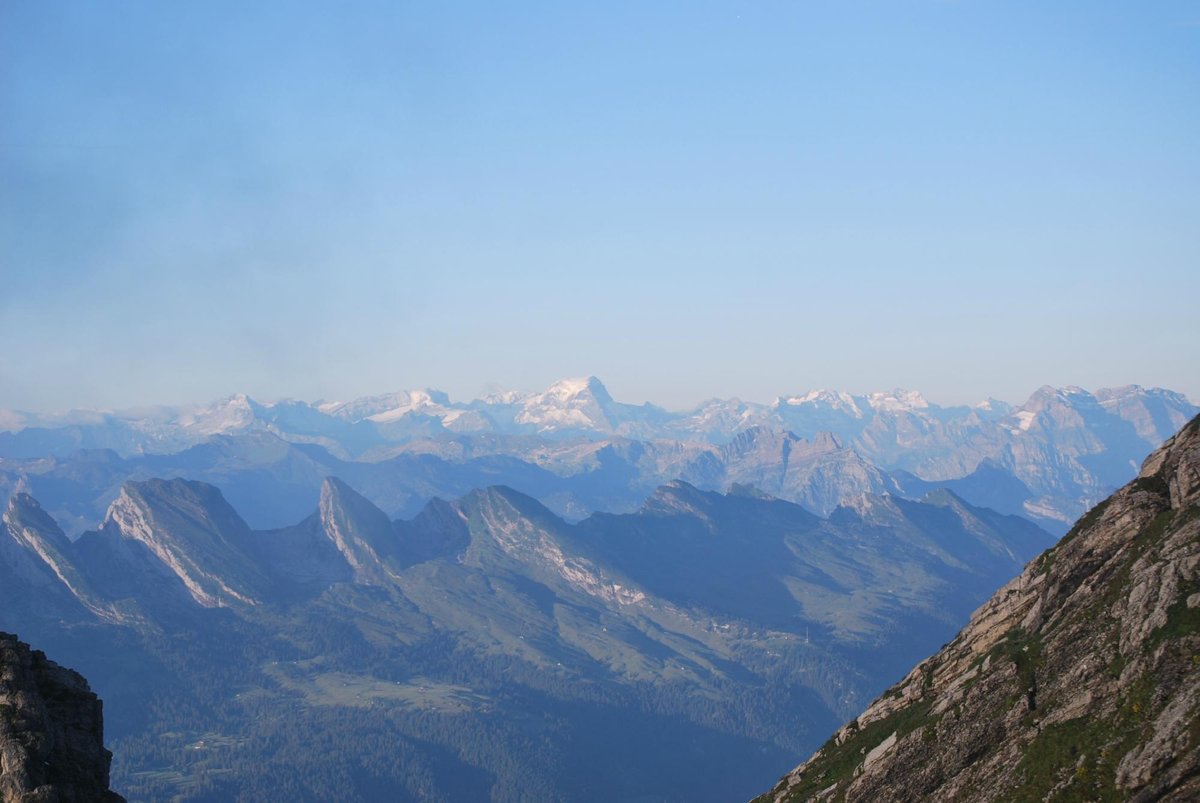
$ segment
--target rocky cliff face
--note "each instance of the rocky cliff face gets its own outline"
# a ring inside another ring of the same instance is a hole
[[[97,801],[116,803],[124,799],[109,790],[110,753],[103,745],[101,701],[92,693],[83,677],[48,660],[45,655],[5,633],[0,633],[0,800],[4,803],[78,803]]]
[[[1075,800],[1135,801],[1200,799],[1200,417],[1146,459],[1138,478],[1088,513],[1056,547],[1044,553],[975,613],[969,625],[945,648],[923,662],[759,801]]]

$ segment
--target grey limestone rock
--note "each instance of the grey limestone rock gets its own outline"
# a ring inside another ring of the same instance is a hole
[[[103,745],[102,704],[82,676],[47,659],[42,652],[33,650],[10,634],[0,633],[0,800],[4,803],[116,803],[124,799],[108,789],[111,754]]]

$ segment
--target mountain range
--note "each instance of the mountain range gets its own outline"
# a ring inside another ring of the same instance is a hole
[[[1056,546],[1042,554],[973,614],[968,625],[943,648],[922,662],[836,733],[820,750],[758,799],[762,803],[809,801],[1001,800],[1184,801],[1200,798],[1200,491],[1200,419],[1195,419],[1145,462],[1137,478],[1087,514]]]
[[[217,485],[246,520],[261,528],[285,526],[315,505],[325,476],[342,476],[392,517],[413,516],[434,497],[452,498],[486,485],[505,484],[534,497],[573,522],[595,512],[633,511],[657,486],[678,478],[710,491],[746,484],[824,515],[865,492],[918,498],[936,488],[948,488],[971,503],[1022,516],[1059,535],[1084,511],[1133,476],[1142,459],[1200,410],[1178,392],[1134,386],[1096,390],[1043,387],[1018,407],[991,399],[973,407],[940,407],[913,390],[857,395],[827,390],[782,397],[771,405],[713,399],[686,413],[615,402],[598,379],[560,380],[542,393],[498,393],[462,404],[437,391],[408,391],[342,402],[257,402],[241,394],[208,406],[39,415],[9,411],[0,413],[0,493],[32,492],[73,537],[95,524],[127,480],[177,476]]]
[[[743,799],[951,636],[977,606],[1064,531],[1073,515],[1135,475],[1143,458],[1197,410],[1184,396],[1160,389],[1042,389],[1020,408],[994,401],[972,408],[940,408],[912,391],[856,395],[820,391],[761,405],[716,400],[686,414],[615,402],[597,379],[563,381],[538,394],[500,393],[462,405],[433,390],[339,402],[259,404],[243,396],[205,407],[76,414],[50,419],[13,413],[0,416],[0,491],[10,498],[0,523],[0,629],[14,630],[85,672],[109,704],[114,787],[131,799],[219,800],[283,794],[300,799]]]
[[[677,479],[658,488],[633,512],[595,514],[571,524],[529,496],[500,485],[473,490],[454,500],[431,500],[412,518],[395,520],[342,480],[329,477],[310,515],[284,528],[252,529],[213,485],[179,478],[124,482],[99,526],[71,540],[33,496],[19,491],[8,502],[0,528],[0,629],[15,629],[86,674],[106,702],[115,788],[130,799],[205,800],[286,796],[306,800],[436,799],[714,800],[748,796],[786,757],[816,746],[817,739],[957,629],[970,610],[1054,539],[1025,519],[975,507],[943,487],[916,500],[867,493],[823,516],[744,484],[720,494]]]

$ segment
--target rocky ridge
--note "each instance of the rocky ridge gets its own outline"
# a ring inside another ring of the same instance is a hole
[[[110,753],[103,745],[102,704],[82,676],[47,659],[42,652],[33,650],[10,634],[0,632],[0,802],[5,803],[117,803],[125,799],[109,790]]]
[[[253,527],[281,527],[308,513],[318,499],[324,476],[341,476],[392,517],[414,516],[429,499],[458,497],[473,489],[501,483],[533,496],[567,519],[578,520],[595,511],[631,511],[654,488],[677,477],[709,490],[724,490],[732,484],[750,485],[825,515],[849,497],[886,491],[917,499],[933,486],[945,485],[971,503],[1026,517],[1058,535],[1085,511],[1134,476],[1143,458],[1200,410],[1180,393],[1134,386],[1096,390],[1043,387],[1017,408],[991,399],[977,406],[940,406],[909,390],[857,396],[828,390],[781,398],[771,405],[716,398],[687,413],[616,401],[597,378],[558,381],[542,393],[501,393],[461,403],[435,390],[406,391],[341,403],[282,401],[262,404],[241,394],[206,406],[42,415],[0,412],[0,500],[22,491],[38,498],[71,539],[90,527],[116,497],[125,480],[176,476],[215,484]],[[200,589],[207,597],[228,598],[226,590]]]
[[[1146,459],[1138,477],[1086,515],[1058,545],[1042,554],[974,614],[969,625],[936,655],[924,661],[758,801],[1072,800],[1133,801],[1198,799],[1200,785],[1200,417]]]
[[[289,527],[259,531],[245,524],[215,487],[184,479],[128,481],[102,527],[70,542],[32,495],[16,494],[0,522],[0,629],[17,630],[87,673],[115,711],[113,779],[133,799],[277,799],[284,788],[291,799],[393,799],[406,788],[410,799],[735,799],[747,797],[791,756],[808,752],[909,665],[951,636],[975,607],[1053,539],[1023,519],[973,507],[946,491],[923,502],[869,494],[824,518],[751,487],[724,494],[678,481],[659,488],[634,514],[597,514],[573,524],[510,486],[488,486],[451,501],[434,501],[413,519],[394,521],[347,483],[330,477],[310,515]],[[572,754],[598,767],[638,767],[637,776],[598,779],[578,774]],[[695,774],[695,744],[704,745],[705,767]]]

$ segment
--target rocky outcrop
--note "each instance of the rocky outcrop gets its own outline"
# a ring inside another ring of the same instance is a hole
[[[340,480],[330,477],[322,485],[318,514],[323,530],[342,558],[350,567],[357,582],[370,585],[382,585],[395,578],[395,572],[388,568],[385,560],[396,547],[396,537],[393,525],[384,512]]]
[[[1083,800],[1194,800],[1200,798],[1200,421],[1198,417],[1146,460],[1137,479],[1089,512],[1057,546],[1045,552],[974,614],[969,625],[945,648],[920,664],[759,801]]]
[[[267,582],[261,571],[254,567],[249,557],[252,546],[249,528],[213,485],[180,479],[153,479],[142,482],[126,482],[109,509],[100,532],[144,547],[171,574],[177,576],[193,599],[202,606],[213,607],[242,604],[257,604]]]
[[[51,661],[10,634],[0,633],[0,803],[117,803],[124,799],[109,790],[110,752],[103,746],[102,704],[82,676]]]

